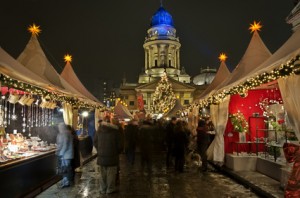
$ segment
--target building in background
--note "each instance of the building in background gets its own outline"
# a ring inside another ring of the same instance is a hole
[[[172,16],[161,6],[152,17],[151,20],[150,27],[147,31],[147,35],[143,46],[145,53],[145,63],[143,71],[139,76],[137,83],[127,83],[125,77],[120,87],[120,98],[128,105],[128,109],[132,112],[138,110],[139,105],[137,100],[143,98],[143,106],[148,113],[151,108],[151,102],[158,83],[165,72],[172,86],[174,92],[181,105],[185,106],[191,104],[195,95],[201,93],[213,79],[213,74],[217,71],[210,69],[203,70],[203,78],[207,75],[210,79],[202,79],[204,83],[195,85],[191,81],[191,76],[187,74],[184,68],[180,63],[180,49],[181,45],[179,39],[176,34],[176,29],[175,29]],[[198,75],[196,80],[201,78]]]

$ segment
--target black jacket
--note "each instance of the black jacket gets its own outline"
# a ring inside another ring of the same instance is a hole
[[[118,126],[108,123],[103,123],[99,128],[96,133],[94,140],[94,145],[97,151],[98,155],[97,164],[101,166],[117,166],[119,161],[119,155],[122,149],[121,147],[120,138],[121,140],[120,134],[118,128]]]

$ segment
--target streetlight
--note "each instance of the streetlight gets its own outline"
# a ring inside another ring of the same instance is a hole
[[[87,119],[88,115],[89,115],[88,111],[83,111],[81,115],[82,117],[82,133],[80,134],[85,135],[86,135],[84,128],[85,128],[84,125],[84,121],[86,117]],[[86,124],[86,131],[88,127],[88,125],[87,127],[88,123],[86,118],[86,122],[85,120]]]

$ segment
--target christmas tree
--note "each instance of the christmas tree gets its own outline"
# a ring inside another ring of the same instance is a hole
[[[176,99],[176,97],[172,89],[172,85],[168,82],[168,79],[166,74],[165,72],[161,78],[161,79],[156,88],[156,90],[153,96],[152,105],[151,110],[153,114],[165,114],[171,110],[175,105]]]

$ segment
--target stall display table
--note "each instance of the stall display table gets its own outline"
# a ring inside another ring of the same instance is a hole
[[[267,143],[263,142],[253,142],[247,141],[249,142],[232,142],[232,146],[233,148],[235,147],[237,155],[239,155],[240,151],[240,147],[243,146],[247,147],[246,148],[247,153],[250,154],[252,153],[252,149],[254,145],[255,147],[255,153],[258,157],[259,147],[259,145],[263,145],[263,146]]]
[[[6,163],[0,164],[0,177],[1,179],[0,192],[1,197],[32,197],[38,194],[50,185],[57,181],[59,179],[56,173],[56,161],[55,149],[48,151],[39,152],[35,155],[30,157],[26,157]]]

